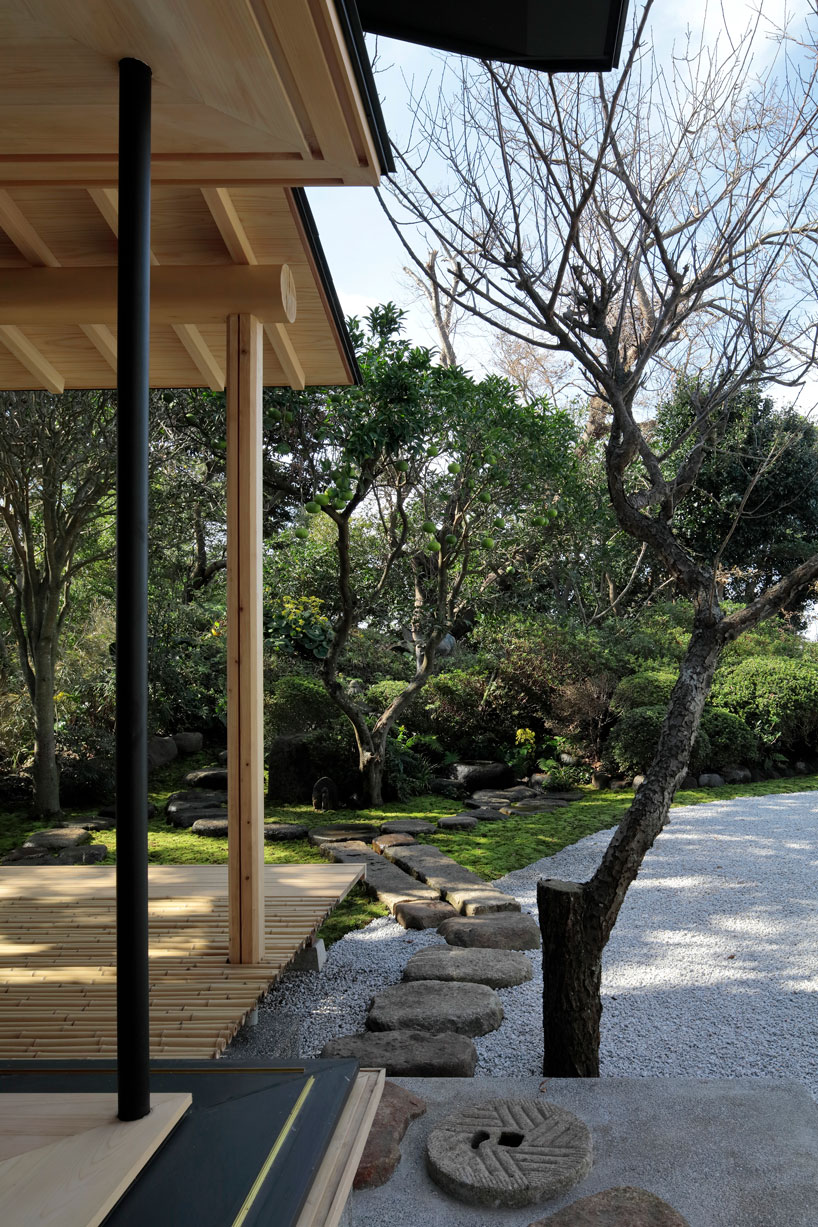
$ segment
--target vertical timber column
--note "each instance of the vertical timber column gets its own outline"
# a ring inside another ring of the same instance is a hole
[[[147,633],[150,218],[151,109],[151,70],[136,59],[123,59],[119,65],[119,224],[117,306],[118,361],[117,418],[116,709],[116,791],[117,1053],[118,1115],[121,1120],[137,1120],[150,1113],[149,1026],[147,790]]]
[[[263,325],[251,315],[230,315],[227,322],[227,470],[228,698],[228,808],[229,962],[256,965],[264,955],[263,763],[262,667],[262,449]]]

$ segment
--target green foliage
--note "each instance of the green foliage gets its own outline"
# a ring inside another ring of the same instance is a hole
[[[663,706],[647,706],[632,709],[620,718],[612,729],[605,747],[606,756],[617,769],[627,776],[646,772],[653,760],[657,751],[660,733],[667,709]],[[690,772],[697,773],[710,761],[711,753],[709,738],[704,729],[700,730],[691,752],[689,766]]]
[[[179,604],[170,600],[149,604],[149,707],[151,727],[154,731],[163,733],[186,729],[194,729],[219,735],[223,731],[226,719],[226,632],[221,604],[205,598],[188,604]]]
[[[368,688],[365,696],[367,705],[379,713],[386,710],[396,698],[397,698],[406,690],[407,682],[396,679],[388,678],[375,683]],[[402,710],[401,719],[408,719],[416,702],[414,699]]]
[[[667,706],[678,675],[669,669],[654,669],[626,676],[618,683],[611,700],[611,711],[619,715],[639,707]]]
[[[317,597],[305,596],[298,598],[285,595],[272,600],[269,595],[265,601],[264,618],[264,633],[272,649],[285,655],[294,655],[321,660],[327,656],[332,638],[332,628],[329,620],[321,611],[322,602]]]
[[[291,675],[280,678],[265,703],[265,722],[267,731],[270,736],[282,734],[301,733],[327,729],[338,724],[339,714],[330,701],[322,684],[316,679],[304,676]]]
[[[712,707],[705,709],[702,716],[701,727],[709,739],[711,751],[708,765],[716,768],[733,764],[746,765],[755,762],[758,756],[758,739],[742,717],[722,708]]]
[[[422,796],[430,792],[434,775],[429,759],[423,754],[410,749],[396,738],[390,737],[387,742],[384,780],[386,794],[395,796],[399,801],[407,801],[414,797]]]
[[[776,657],[756,657],[741,661],[736,667],[717,674],[712,693],[712,703],[741,716],[765,749],[791,755],[813,749],[818,728],[818,664],[811,660]]]

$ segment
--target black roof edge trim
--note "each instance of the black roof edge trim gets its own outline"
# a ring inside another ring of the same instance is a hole
[[[610,55],[611,69],[618,69],[629,6],[629,0],[621,0],[619,14],[612,8],[609,24],[608,34],[606,40],[606,52]]]
[[[348,330],[312,212],[307,199],[305,189],[301,187],[292,187],[290,191],[309,242],[334,323],[337,329],[343,353],[353,376],[354,383],[359,386],[363,381],[361,372]]]
[[[359,87],[362,101],[379,158],[381,173],[386,174],[394,173],[396,169],[392,155],[390,140],[380,103],[368,53],[366,49],[363,31],[355,0],[335,0],[335,5]]]

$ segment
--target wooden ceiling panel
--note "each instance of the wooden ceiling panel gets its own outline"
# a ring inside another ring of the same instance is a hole
[[[58,194],[44,187],[15,187],[8,194],[60,265],[74,267],[111,265],[116,263],[117,249],[116,239],[86,191],[80,188],[60,190]]]
[[[197,187],[171,188],[156,187],[152,193],[151,246],[159,264],[191,265],[228,264],[232,262],[201,192]]]

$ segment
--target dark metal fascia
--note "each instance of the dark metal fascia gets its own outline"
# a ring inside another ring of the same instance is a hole
[[[380,103],[369,57],[366,49],[363,30],[354,0],[335,0],[336,9],[357,81],[380,164],[381,174],[393,174],[396,168],[392,157],[390,140]]]

